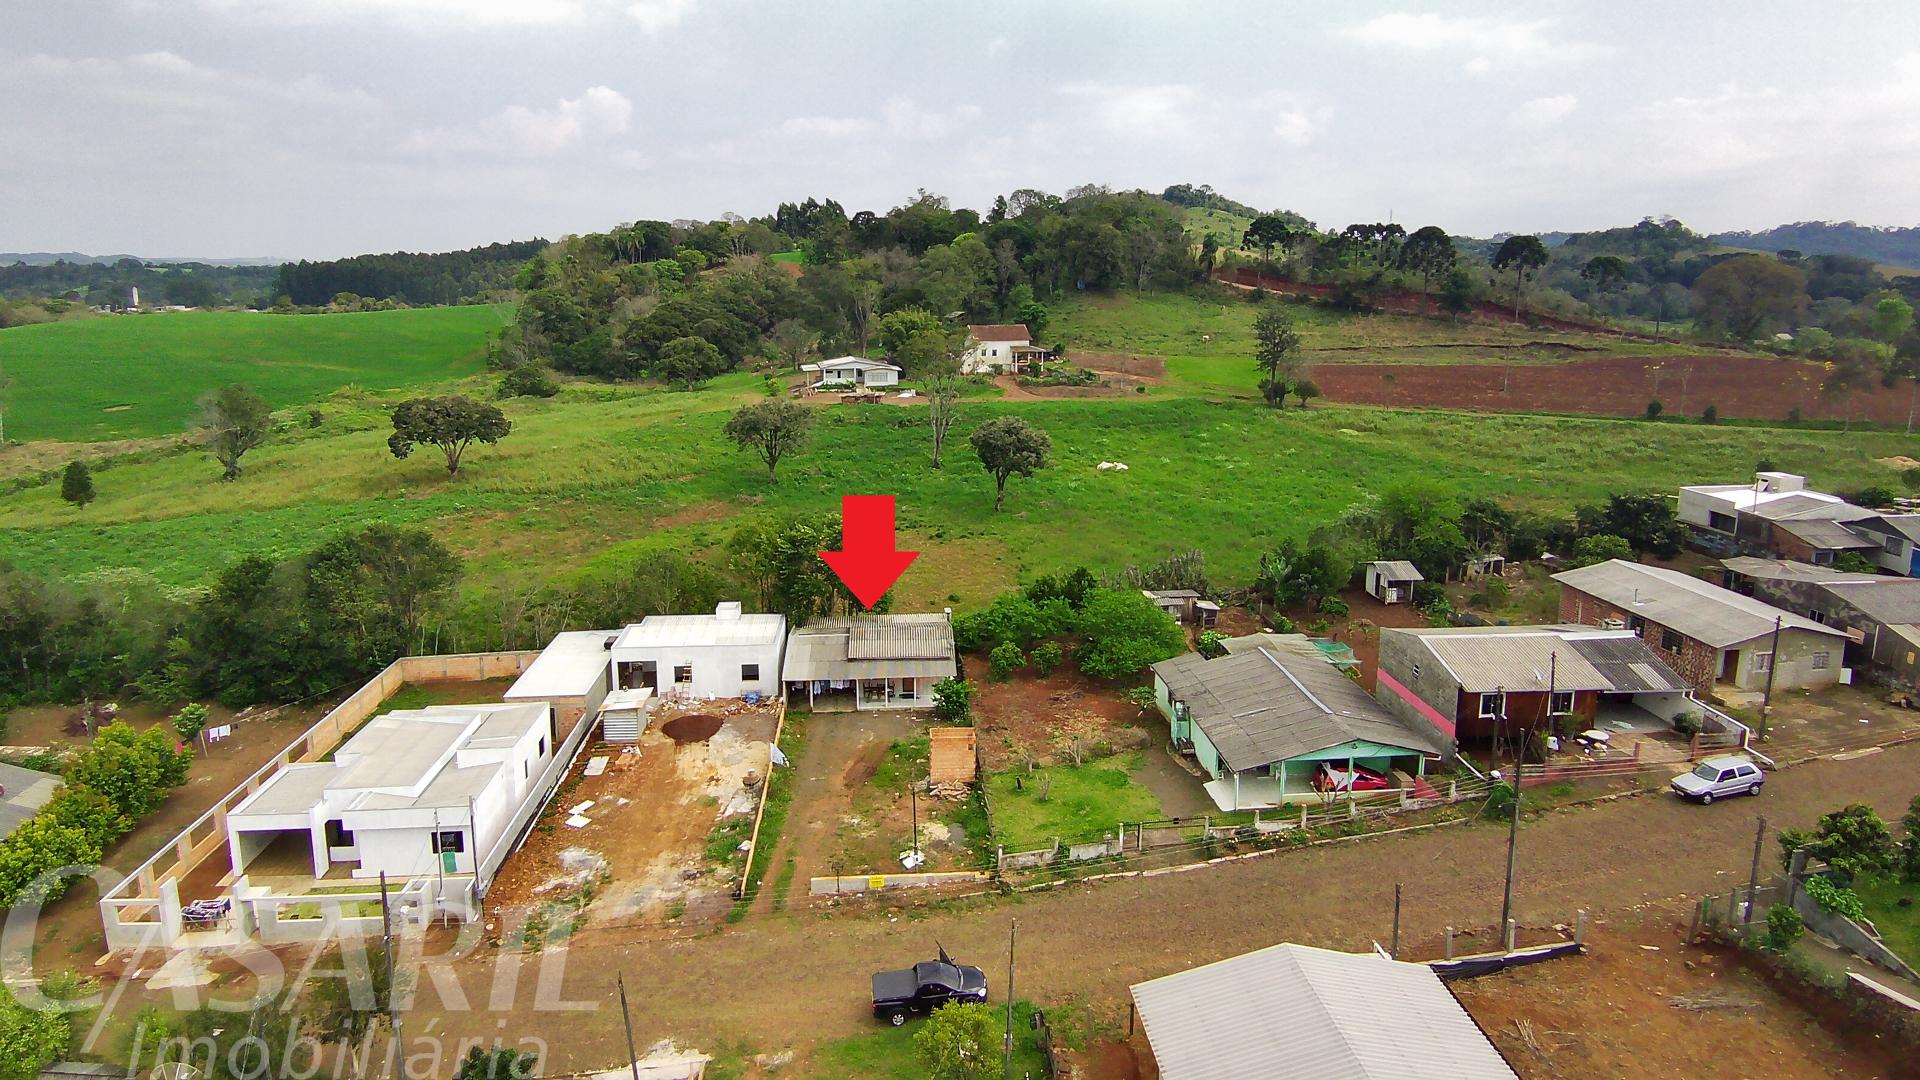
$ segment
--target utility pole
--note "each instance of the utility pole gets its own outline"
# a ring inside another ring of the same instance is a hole
[[[912,836],[911,849],[916,870],[921,862],[919,855],[917,813],[917,790],[910,778],[909,787],[912,827]]]
[[[1500,927],[1503,934],[1511,916],[1512,904],[1513,883],[1515,872],[1517,848],[1517,829],[1520,817],[1520,807],[1521,791],[1517,769],[1511,785],[1512,799],[1503,906]]]
[[[1506,711],[1506,700],[1503,686],[1495,688],[1499,699],[1494,721],[1494,729],[1489,760],[1489,775],[1499,772],[1498,758],[1500,727]]]
[[[1743,919],[1743,926],[1751,923],[1757,888],[1758,876],[1767,824],[1763,814],[1758,820],[1751,867],[1749,888],[1746,907]]]
[[[1397,960],[1400,940],[1400,922],[1402,885],[1396,882],[1394,890],[1394,899],[1391,947],[1389,951],[1391,957]]]
[[[393,1050],[390,1065],[392,1076],[401,1077],[404,1071],[404,1057],[402,1027],[394,977],[394,949],[391,932],[390,911],[386,874],[383,869],[379,878],[385,975],[387,984],[387,1002],[392,1036]]]
[[[629,1057],[632,1071],[632,1080],[640,1080],[637,1061],[637,1055],[633,1035],[627,997],[624,987],[624,977],[622,973],[617,976],[617,984]]]
[[[1005,1033],[1003,1040],[1003,1080],[1011,1080],[1011,1057],[1013,1037],[1014,971],[1014,949],[1017,931],[1017,919],[1010,921],[1008,971]]]
[[[1777,615],[1771,641],[1766,685],[1761,712],[1761,738],[1764,742],[1766,737],[1767,721],[1779,658],[1779,641],[1781,633],[1783,617]]]

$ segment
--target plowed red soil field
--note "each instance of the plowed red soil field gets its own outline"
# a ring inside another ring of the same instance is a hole
[[[1796,407],[1804,419],[1871,421],[1882,424],[1905,424],[1915,399],[1911,385],[1856,391],[1836,399],[1820,395],[1824,366],[1799,360],[1711,354],[1655,357],[1606,356],[1550,364],[1498,365],[1321,364],[1313,367],[1312,379],[1330,401],[1391,406],[1576,413],[1615,416],[1642,416],[1650,400],[1661,400],[1667,415],[1695,419],[1711,404],[1722,418],[1782,420]]]

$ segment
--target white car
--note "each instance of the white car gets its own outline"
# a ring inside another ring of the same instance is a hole
[[[1718,797],[1742,794],[1758,796],[1766,778],[1759,766],[1745,757],[1721,756],[1701,761],[1693,770],[1671,780],[1671,788],[1681,797],[1708,804]]]

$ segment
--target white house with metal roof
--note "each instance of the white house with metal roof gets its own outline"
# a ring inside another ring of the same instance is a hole
[[[892,387],[899,382],[902,370],[898,365],[854,356],[844,356],[812,364],[802,364],[801,371],[818,376],[806,389],[824,389],[846,387]]]
[[[398,879],[437,874],[474,874],[481,858],[501,844],[512,820],[528,802],[540,796],[535,787],[556,751],[549,704],[440,705],[373,717],[326,761],[286,766],[226,815],[225,824],[233,874],[253,876],[255,886],[273,878],[371,878],[383,872]]]
[[[786,643],[786,621],[783,615],[744,613],[739,602],[722,602],[711,615],[652,615],[621,630],[609,649],[614,691],[648,687],[661,699],[777,697],[781,689],[781,665]]]
[[[1302,635],[1258,634],[1227,641],[1228,655],[1209,659],[1193,652],[1152,665],[1156,705],[1169,724],[1172,745],[1193,757],[1212,779],[1204,787],[1217,806],[1226,811],[1270,808],[1291,802],[1312,801],[1341,790],[1340,777],[1353,775],[1356,765],[1393,779],[1397,772],[1417,787],[1427,758],[1450,752],[1450,744],[1424,724],[1409,724],[1382,707]]]
[[[1259,1077],[1337,1078],[1341,1080],[1400,1080],[1411,1075],[1427,1080],[1514,1080],[1515,1072],[1434,971],[1426,965],[1397,961],[1377,953],[1352,954],[1293,944],[1281,944],[1131,986],[1133,1005],[1163,1080],[1242,1080]]]
[[[593,717],[607,697],[611,683],[610,650],[619,633],[615,629],[560,632],[502,696],[507,703],[545,702],[553,706],[554,737],[557,744],[576,722]]]
[[[901,614],[866,614],[817,620],[791,632],[781,675],[791,700],[805,699],[815,711],[833,711],[931,707],[933,685],[958,673],[951,617],[945,613],[909,613]]]
[[[1408,603],[1412,601],[1413,585],[1426,579],[1412,562],[1405,560],[1374,560],[1365,564],[1364,589],[1368,594],[1384,604]]]

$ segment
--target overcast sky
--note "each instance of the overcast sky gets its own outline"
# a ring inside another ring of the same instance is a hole
[[[831,195],[851,211],[897,206],[921,187],[983,209],[997,192],[1098,182],[1121,188],[1204,182],[1245,203],[1294,209],[1325,225],[1387,219],[1469,233],[1607,227],[1667,213],[1708,231],[1813,219],[1920,224],[1920,3],[1877,3],[1311,4],[1147,0],[1074,3],[634,0],[0,0],[0,250],[76,250],[151,255],[330,257],[367,251],[434,250],[604,228],[624,220],[767,213],[779,200]]]

